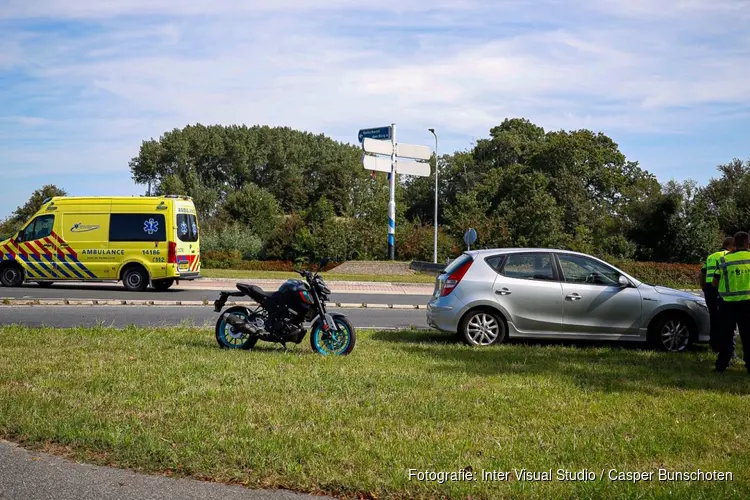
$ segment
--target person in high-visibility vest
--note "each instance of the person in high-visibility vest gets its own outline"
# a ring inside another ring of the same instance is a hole
[[[734,237],[727,237],[723,242],[721,250],[713,253],[708,256],[702,267],[698,278],[700,288],[703,292],[710,315],[710,345],[714,353],[719,353],[720,326],[719,315],[719,299],[718,291],[712,284],[715,272],[718,268],[719,260],[721,257],[734,250]]]
[[[715,365],[715,371],[721,373],[725,372],[731,360],[734,349],[734,331],[737,326],[742,341],[745,365],[749,375],[750,373],[750,235],[746,232],[739,232],[734,235],[735,250],[719,258],[719,267],[715,272],[712,284],[716,287],[721,300],[719,304],[721,320],[721,331],[719,351]]]

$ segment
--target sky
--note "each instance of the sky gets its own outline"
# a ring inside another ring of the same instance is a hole
[[[52,182],[73,195],[143,195],[146,187],[133,184],[128,164],[144,140],[157,139],[166,131],[196,123],[288,126],[356,144],[358,129],[396,124],[397,141],[435,147],[429,127],[437,129],[439,154],[465,150],[506,118],[524,117],[548,130],[589,128],[610,135],[630,161],[636,161],[661,181],[694,179],[703,185],[718,174],[715,166],[750,155],[750,0],[377,0],[171,1],[161,0],[77,1],[47,0],[0,0],[0,220],[26,201],[33,190]]]

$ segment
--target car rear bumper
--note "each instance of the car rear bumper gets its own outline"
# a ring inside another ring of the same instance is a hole
[[[460,320],[460,312],[463,305],[453,297],[449,296],[445,297],[432,298],[427,305],[426,319],[429,326],[445,332],[454,333],[458,332],[458,324]]]

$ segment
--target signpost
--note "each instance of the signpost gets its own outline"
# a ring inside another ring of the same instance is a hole
[[[396,174],[422,176],[430,176],[429,164],[411,161],[398,160],[396,156],[418,160],[429,160],[431,156],[430,147],[407,144],[397,144],[396,139],[396,128],[394,123],[390,126],[366,129],[361,129],[357,135],[365,153],[362,158],[364,168],[368,170],[389,172],[390,198],[388,206],[388,253],[391,260],[395,260],[395,182]],[[370,155],[366,153],[385,155],[390,156],[390,162],[385,158]]]
[[[468,250],[471,250],[471,245],[476,242],[477,238],[477,233],[475,229],[471,228],[470,228],[465,232],[464,237],[464,241],[467,246],[468,246]]]

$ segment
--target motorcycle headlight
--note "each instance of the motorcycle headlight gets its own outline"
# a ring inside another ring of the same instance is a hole
[[[318,280],[318,287],[321,293],[328,295],[330,295],[331,291],[330,290],[327,286],[323,279],[319,277]]]

